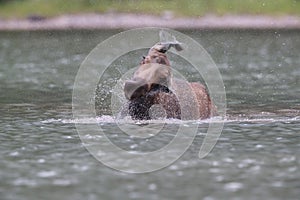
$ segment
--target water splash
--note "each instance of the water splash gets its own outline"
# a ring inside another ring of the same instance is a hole
[[[265,117],[253,118],[250,116],[244,117],[246,116],[228,116],[224,119],[220,117],[213,117],[209,119],[201,120],[185,120],[185,121],[177,119],[167,119],[145,120],[133,120],[129,117],[125,117],[124,119],[117,119],[116,117],[108,115],[104,115],[94,118],[67,119],[48,119],[41,122],[44,123],[54,123],[73,124],[77,123],[82,124],[108,124],[112,123],[125,124],[173,124],[182,125],[197,124],[222,123],[273,123],[280,122],[287,123],[296,122],[300,122],[300,116],[288,117],[282,117],[278,116],[272,117]]]

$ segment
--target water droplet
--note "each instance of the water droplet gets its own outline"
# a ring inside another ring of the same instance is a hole
[[[241,183],[236,182],[233,182],[225,184],[224,189],[232,192],[235,192],[243,188],[243,184]]]
[[[38,159],[37,162],[40,163],[45,163],[45,159]]]
[[[279,181],[272,183],[272,186],[275,187],[282,187],[283,185],[283,183]]]
[[[224,162],[231,163],[235,162],[232,160],[234,159],[228,158],[224,158],[224,160],[223,158]]]
[[[72,181],[65,179],[57,179],[53,181],[54,186],[55,185],[62,186],[67,186],[72,184]]]
[[[54,171],[40,171],[42,172],[38,172],[37,175],[38,176],[42,178],[46,178],[55,176],[57,173]]]
[[[177,171],[176,174],[178,176],[183,176],[183,172],[181,171]]]
[[[72,136],[62,136],[62,138],[67,139],[72,139]]]
[[[138,147],[138,145],[136,144],[134,144],[129,147],[132,149],[134,149]]]
[[[17,151],[13,152],[12,152],[8,155],[13,156],[18,156],[20,153]]]
[[[224,180],[224,176],[216,176],[216,178],[215,178],[217,182],[222,182]]]
[[[212,168],[208,170],[210,171],[208,172],[212,173],[217,174],[215,173],[220,173],[222,171],[218,168]]]
[[[264,147],[263,145],[257,144],[255,147],[255,148],[260,149]]]
[[[216,161],[213,161],[212,165],[215,166],[215,167],[220,165],[220,162]]]
[[[14,185],[19,186],[35,186],[38,184],[33,180],[32,180],[21,178],[19,178],[14,181],[13,182]]]
[[[148,189],[153,191],[157,189],[157,185],[153,183],[151,184],[149,184]]]
[[[172,165],[168,168],[171,170],[177,170],[178,168],[178,166],[176,165]]]
[[[208,196],[207,196],[202,199],[204,200],[215,200],[215,198]]]
[[[287,156],[281,159],[280,160],[279,162],[282,163],[288,163],[292,162],[296,160],[295,156]]]

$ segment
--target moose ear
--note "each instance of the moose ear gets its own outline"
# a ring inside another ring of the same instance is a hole
[[[175,42],[174,47],[177,51],[182,51],[183,49],[183,48],[180,43],[176,43]]]

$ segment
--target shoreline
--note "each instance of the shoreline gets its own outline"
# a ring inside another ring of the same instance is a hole
[[[135,14],[114,13],[98,14],[91,13],[89,14],[65,15],[49,18],[45,18],[37,16],[33,16],[26,19],[10,19],[8,20],[0,19],[0,31],[11,31],[34,30],[62,30],[105,29],[126,29],[148,27],[159,27],[177,29],[300,29],[300,17],[296,16],[276,16],[254,15],[226,15],[222,16],[208,15],[201,17],[184,17],[178,18],[171,15],[157,16],[153,15]]]

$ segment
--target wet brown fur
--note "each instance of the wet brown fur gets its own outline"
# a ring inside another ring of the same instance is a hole
[[[135,73],[131,81],[126,81],[124,91],[125,91],[125,95],[129,100],[129,113],[133,119],[150,119],[149,109],[153,105],[158,104],[162,106],[165,110],[167,118],[176,118],[180,119],[182,118],[181,114],[182,110],[180,102],[177,96],[180,95],[185,96],[189,94],[187,98],[187,105],[193,103],[197,104],[198,111],[195,112],[195,105],[187,106],[185,112],[190,113],[194,116],[196,116],[191,118],[203,119],[211,117],[216,113],[216,109],[212,102],[210,97],[204,85],[197,82],[185,83],[192,92],[186,94],[186,89],[181,89],[182,81],[171,80],[171,70],[170,63],[165,53],[162,53],[154,50],[150,50],[147,56],[142,59],[140,66]],[[176,95],[169,89],[173,87],[177,88]],[[130,84],[137,85],[137,88],[131,88]],[[157,64],[158,64],[162,67],[160,69]],[[158,70],[153,72],[151,69]],[[134,92],[129,93],[130,89]],[[153,67],[150,65],[153,64]]]

